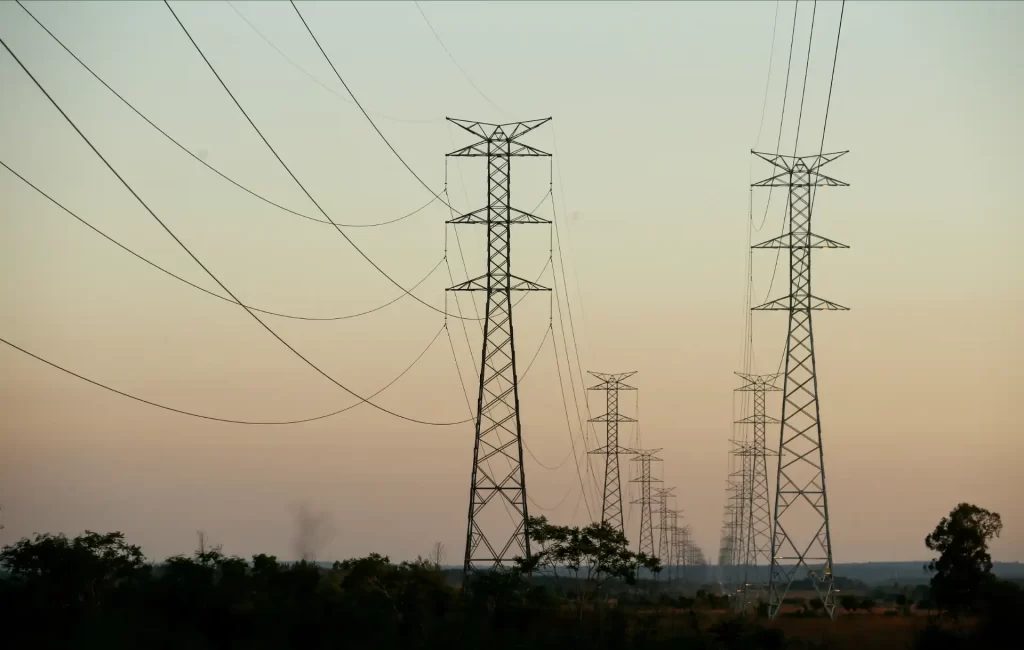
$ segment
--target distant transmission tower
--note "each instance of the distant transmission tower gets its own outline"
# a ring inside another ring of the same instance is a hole
[[[792,584],[804,566],[830,618],[834,617],[835,603],[833,567],[811,315],[814,310],[847,310],[842,306],[811,294],[811,250],[815,248],[848,248],[842,244],[812,233],[811,220],[815,188],[821,186],[843,186],[847,184],[819,173],[820,168],[848,152],[799,157],[753,152],[757,156],[775,166],[781,173],[752,185],[756,187],[788,187],[788,233],[752,247],[756,249],[789,248],[790,266],[789,295],[752,308],[756,310],[781,310],[790,312],[786,344],[777,485],[775,501],[769,592],[769,616],[775,619]]]
[[[634,454],[633,450],[619,446],[618,441],[619,422],[636,422],[636,419],[619,414],[619,390],[636,390],[636,388],[623,383],[625,379],[635,374],[636,370],[624,373],[612,374],[588,372],[602,382],[587,389],[605,391],[607,399],[607,409],[605,414],[588,420],[592,422],[606,422],[606,446],[589,451],[593,454],[605,455],[605,479],[601,522],[608,524],[624,533],[619,462],[619,454]]]
[[[550,223],[546,220],[512,207],[510,193],[511,161],[514,156],[545,157],[551,155],[521,142],[519,138],[547,122],[550,118],[503,124],[489,124],[448,118],[452,122],[482,140],[447,154],[453,157],[487,157],[488,204],[484,207],[452,219],[447,223],[485,225],[487,229],[487,273],[451,287],[448,291],[481,291],[486,293],[486,315],[484,324],[464,567],[465,573],[477,568],[497,566],[514,560],[513,545],[522,557],[530,558],[530,544],[526,521],[528,516],[516,361],[514,340],[511,291],[545,291],[550,290],[511,273],[511,225]],[[506,526],[499,515],[505,509],[512,523]],[[492,469],[492,458],[498,466]]]
[[[745,527],[746,535],[743,542],[744,554],[743,597],[741,605],[745,609],[753,596],[760,600],[764,598],[763,583],[755,579],[758,564],[771,565],[771,513],[769,507],[769,487],[767,473],[767,456],[776,454],[766,448],[766,424],[778,424],[779,420],[766,415],[766,392],[781,390],[774,383],[779,375],[757,375],[736,373],[745,383],[735,391],[753,393],[753,413],[736,423],[753,427],[753,432],[744,451],[744,465],[748,474],[745,483],[745,494],[747,523]]]
[[[657,504],[658,522],[654,528],[659,531],[657,556],[662,563],[664,574],[668,580],[670,575],[669,570],[671,562],[670,553],[670,543],[671,527],[668,504],[668,499],[675,496],[673,487],[654,488],[654,498]]]
[[[653,504],[652,489],[652,483],[662,483],[661,479],[653,478],[651,464],[662,460],[654,455],[662,449],[638,450],[633,460],[640,463],[640,476],[630,482],[640,483],[641,491],[640,498],[632,503],[641,505],[640,533],[638,551],[650,557],[657,557],[653,530],[652,509]]]
[[[680,528],[678,524],[680,512],[679,510],[671,509],[666,511],[668,526],[668,579],[671,582],[678,578],[681,565],[679,553],[680,547]]]

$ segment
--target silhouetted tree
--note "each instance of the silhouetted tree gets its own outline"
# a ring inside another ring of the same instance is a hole
[[[577,588],[577,605],[581,615],[583,604],[590,598],[595,598],[606,581],[610,579],[620,579],[629,584],[635,584],[638,569],[644,568],[654,573],[660,572],[660,561],[641,553],[635,553],[629,549],[627,539],[623,533],[605,522],[590,524],[583,528],[550,524],[545,517],[532,517],[527,523],[531,540],[539,546],[540,550],[533,554],[530,563],[520,562],[520,570],[531,570],[538,567],[550,569],[557,577],[559,568],[573,577]]]
[[[955,617],[964,612],[976,609],[984,592],[994,579],[988,545],[989,541],[1000,534],[1002,527],[1001,517],[997,514],[971,504],[961,503],[939,522],[934,531],[926,537],[925,544],[931,550],[941,554],[928,564],[927,569],[935,573],[931,580],[931,597],[940,608]]]

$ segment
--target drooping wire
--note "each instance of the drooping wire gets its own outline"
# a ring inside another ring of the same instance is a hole
[[[829,86],[828,96],[824,118],[818,158],[820,160],[824,150],[824,145],[830,107],[840,40],[842,23],[845,7],[845,0],[843,0],[837,30],[837,35]],[[817,184],[813,184],[811,188],[810,206],[813,208],[815,198],[817,190]],[[776,374],[781,372],[783,363],[785,359],[785,352],[782,353]]]
[[[298,351],[271,328],[253,311],[244,305],[227,287],[184,243],[148,205],[102,154],[29,70],[1,37],[0,43],[75,131],[111,172],[142,206],[191,258],[232,298],[255,320],[277,340],[295,355],[324,377],[343,390],[380,411],[401,419],[415,423],[433,426],[451,426],[463,422],[433,422],[405,416],[376,404],[343,385]]]
[[[586,482],[583,477],[583,473],[580,468],[580,462],[577,458],[577,454],[574,437],[572,433],[572,426],[565,394],[564,380],[562,375],[557,343],[554,337],[552,337],[553,350],[555,354],[555,362],[560,390],[566,422],[568,432],[573,454],[574,463],[581,486],[581,491],[588,515],[588,520],[593,520],[593,513],[589,504],[589,500],[586,495],[587,490],[586,486]],[[584,446],[583,455],[589,456],[584,438]],[[588,465],[588,475],[589,473],[589,463]]]
[[[545,464],[539,460],[529,447],[524,438],[523,443],[524,447],[537,465],[546,470],[553,471],[560,469],[569,459],[573,452],[570,450],[563,459],[553,466]],[[552,329],[549,327],[546,331],[541,343],[542,346],[552,334]],[[527,371],[532,366],[540,352],[542,348],[538,348],[537,352],[534,355],[527,367]]]
[[[229,0],[227,3],[242,20],[264,41],[290,64],[320,86],[343,101],[352,104],[353,101],[325,84],[292,59],[258,28]],[[374,110],[373,115],[394,122],[401,123],[420,124],[441,122],[444,118],[411,119],[394,117]]]
[[[257,199],[288,213],[314,222],[330,225],[331,221],[310,216],[282,205],[272,200],[236,181],[195,154],[145,115],[111,86],[80,58],[24,5],[21,0],[17,0],[17,4],[60,46],[77,62],[126,106],[169,141],[218,176]],[[383,226],[400,222],[421,212],[438,199],[434,198],[411,212],[399,217],[381,222],[366,224],[350,224],[337,222],[336,225],[349,228],[363,228]]]
[[[129,248],[100,230],[45,192],[7,164],[0,159],[0,165],[66,213],[107,240],[143,262],[197,290],[224,301],[233,304],[239,304],[234,300],[200,286],[159,265]],[[307,321],[332,321],[349,319],[373,313],[391,305],[405,297],[404,293],[391,300],[377,307],[357,313],[339,316],[327,317],[316,317],[296,315],[277,312],[246,305],[250,309],[257,312],[283,318]],[[441,258],[409,291],[414,291],[434,273],[445,260]]]
[[[793,30],[791,34],[790,52],[786,80],[786,94],[784,94],[782,111],[776,149],[777,154],[781,152],[781,141],[786,105],[786,95],[788,95],[788,89],[795,31],[797,19],[798,0],[794,7]],[[782,247],[777,249],[771,278],[764,302],[768,302],[778,270]],[[809,66],[810,44],[813,33],[813,14],[812,16],[811,33],[809,37],[808,58],[805,68],[804,89],[806,91],[807,70]],[[784,206],[783,217],[780,232],[780,237],[784,234],[787,226],[787,216],[788,206]],[[765,210],[766,215],[770,205],[771,197],[775,185],[770,185],[769,190],[768,203]],[[799,124],[798,124],[796,140],[799,138]],[[801,113],[802,115],[803,96],[801,102]],[[815,1],[815,13],[816,11],[816,0]]]
[[[814,0],[812,11],[812,16],[809,34],[807,56],[806,54],[805,70],[802,88],[800,106],[797,125],[794,142],[794,151],[793,156],[796,156],[799,142],[805,96],[806,96],[806,90],[813,37],[813,32],[815,23],[817,0]]]
[[[563,343],[563,348],[569,373],[570,385],[577,414],[577,420],[580,424],[581,435],[584,440],[584,445],[587,446],[586,426],[590,427],[595,440],[593,447],[600,447],[599,439],[591,421],[592,417],[589,406],[589,400],[584,398],[584,408],[587,415],[586,423],[583,419],[573,381],[573,370],[568,351],[568,344],[565,329],[565,318],[562,313],[561,301],[558,295],[558,277],[555,273],[554,282],[555,300]],[[552,199],[552,225],[559,261],[558,267],[561,273],[563,290],[565,296],[568,318],[577,365],[576,369],[580,387],[585,396],[586,387],[583,379],[577,340],[567,286],[564,265],[564,260],[559,233],[557,212],[555,208],[555,201]],[[600,490],[592,465],[593,461],[592,455],[588,454],[587,461],[595,488]]]
[[[445,313],[443,309],[439,309],[428,303],[412,293],[383,269],[356,244],[327,213],[315,199],[293,172],[255,123],[216,70],[171,6],[168,0],[163,1],[198,53],[237,107],[279,163],[303,192],[317,208],[323,216],[335,226],[335,230],[345,239],[348,244],[376,270],[393,284],[421,304],[438,313]],[[446,314],[452,317],[459,317],[452,314]],[[440,197],[435,194],[436,198],[443,201]]]
[[[164,410],[201,419],[219,422],[235,424],[267,426],[272,425],[291,425],[305,423],[325,419],[345,412],[363,404],[365,400],[350,405],[344,408],[322,415],[300,419],[284,421],[252,421],[215,417],[164,405],[130,394],[84,376],[37,355],[5,339],[0,338],[1,342],[49,366],[90,384],[138,402]],[[367,398],[369,400],[379,395],[389,388],[411,370],[434,344],[444,328],[441,329],[435,335],[419,355],[398,375]],[[450,424],[463,424],[471,420],[464,420]]]
[[[423,11],[419,3],[414,0],[414,4],[425,22],[437,41],[453,63],[467,81],[479,95],[500,112],[504,112],[502,108],[496,105],[476,84],[470,77],[458,62],[449,50]]]
[[[425,182],[412,168],[398,152],[379,128],[351,90],[340,74],[332,61],[323,48],[293,0],[289,1],[319,50],[356,105],[361,111],[382,140],[414,178],[438,200],[448,205],[449,204]]]

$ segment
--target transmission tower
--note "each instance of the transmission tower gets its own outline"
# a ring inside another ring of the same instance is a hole
[[[848,152],[798,157],[752,152],[781,171],[777,174],[752,186],[757,187],[788,187],[788,233],[756,245],[754,249],[789,249],[789,295],[752,308],[756,310],[780,310],[790,312],[786,343],[782,408],[769,589],[769,616],[776,617],[792,583],[803,567],[814,585],[829,617],[834,619],[835,603],[833,567],[811,315],[815,310],[843,310],[847,308],[811,294],[811,250],[815,248],[848,248],[842,244],[811,232],[811,220],[814,194],[818,186],[844,186],[848,184],[819,173],[822,167]]]
[[[670,583],[679,577],[680,561],[679,553],[680,545],[680,528],[678,524],[680,512],[680,510],[670,509],[666,511],[667,521],[668,543],[668,578]]]
[[[624,422],[636,422],[636,419],[619,414],[619,391],[637,389],[622,382],[626,379],[635,374],[636,371],[612,374],[588,372],[601,382],[587,390],[606,391],[607,409],[605,414],[588,420],[591,422],[606,422],[606,446],[589,451],[593,454],[605,455],[605,478],[601,522],[606,523],[624,533],[619,463],[619,454],[635,454],[633,450],[619,446],[618,439],[619,423]]]
[[[743,597],[741,605],[745,610],[752,592],[759,599],[764,599],[763,583],[754,579],[759,564],[771,565],[771,515],[769,507],[769,488],[767,474],[767,456],[776,454],[766,448],[766,424],[778,424],[779,420],[766,415],[766,393],[781,390],[774,384],[779,374],[767,375],[736,373],[745,383],[736,392],[749,392],[753,394],[753,413],[736,422],[741,425],[752,426],[753,431],[744,450],[744,466],[747,472],[744,497],[747,522],[745,527],[746,535],[743,543],[744,553]]]
[[[453,218],[447,223],[485,225],[487,229],[487,273],[451,287],[449,291],[485,291],[486,305],[481,357],[464,568],[466,573],[475,568],[498,566],[514,560],[513,546],[527,560],[530,556],[530,544],[526,521],[528,517],[512,309],[511,292],[516,291],[549,291],[545,287],[513,275],[511,271],[511,224],[545,224],[550,222],[512,207],[510,193],[511,161],[513,157],[546,157],[551,155],[521,142],[519,138],[547,122],[550,118],[503,124],[448,119],[481,140],[447,155],[454,157],[486,157],[488,201],[485,207]],[[504,509],[512,521],[506,526],[498,515]],[[492,470],[492,458],[499,467]]]
[[[668,580],[670,563],[670,542],[671,527],[669,515],[668,500],[670,497],[674,497],[674,487],[669,487],[665,488],[654,488],[654,498],[657,505],[658,523],[654,528],[659,531],[659,535],[657,555],[663,565],[666,577]]]
[[[651,463],[663,461],[654,455],[662,449],[638,450],[633,460],[640,463],[639,477],[630,482],[640,483],[641,491],[640,498],[632,503],[641,505],[640,533],[638,551],[650,557],[657,557],[653,530],[652,509],[653,504],[652,489],[652,483],[662,483],[661,479],[653,478]]]

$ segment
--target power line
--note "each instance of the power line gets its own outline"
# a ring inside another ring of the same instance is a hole
[[[380,406],[359,395],[336,380],[293,347],[264,322],[255,312],[246,307],[206,265],[202,263],[199,259],[134,190],[131,186],[99,151],[23,63],[13,52],[1,37],[0,43],[76,132],[139,203],[178,244],[210,277],[254,319],[276,339],[313,369],[340,388],[376,409],[403,420],[431,426],[449,426],[459,423],[449,422],[431,422],[405,416]]]
[[[792,27],[785,87],[782,106],[782,116],[780,119],[780,125],[777,138],[776,153],[781,151],[781,143],[788,92],[789,81],[794,47],[795,33],[799,4],[799,0],[795,0],[794,7],[793,25]],[[765,303],[767,301],[773,287],[778,268],[781,252],[779,248],[776,253],[776,257],[771,279],[768,290],[766,293]],[[762,227],[771,203],[771,199],[774,187],[769,187],[769,191],[765,211],[765,216],[762,220]],[[785,231],[786,223],[785,214],[784,214],[780,231],[780,237]],[[756,230],[760,231],[760,227]]]
[[[438,200],[448,205],[412,168],[397,151],[375,123],[372,118],[355,96],[330,59],[302,15],[294,1],[290,0],[291,4],[316,45],[335,74],[360,110],[380,137],[392,152],[421,185],[426,189]]]
[[[351,245],[353,249],[381,274],[393,284],[421,304],[436,312],[441,313],[445,312],[431,305],[412,293],[392,277],[360,248],[355,243],[325,211],[292,171],[270,143],[228,87],[170,5],[168,0],[163,1],[198,53],[232,100],[274,156],[295,182],[328,221],[335,226],[335,230]],[[440,197],[435,194],[436,199],[444,201]],[[451,314],[447,316],[458,317]]]
[[[335,411],[322,415],[301,419],[282,421],[252,421],[215,417],[164,405],[125,392],[87,377],[35,354],[1,337],[1,342],[51,367],[95,386],[144,404],[183,415],[212,421],[235,424],[263,426],[300,424],[329,418],[343,413],[363,404],[381,394],[397,382],[416,366],[434,344],[442,331],[447,331],[447,327],[443,325],[427,345],[404,370],[364,400]],[[471,423],[472,418],[449,423],[451,425]],[[532,367],[533,361],[524,370],[522,378],[524,380]],[[533,360],[537,358],[544,342],[543,340],[534,355]]]
[[[209,290],[190,281],[159,265],[124,245],[100,230],[45,192],[7,164],[0,159],[0,165],[6,169],[59,208],[107,240],[143,262],[197,290],[224,301],[236,305],[240,304],[233,299]],[[263,309],[248,305],[243,305],[254,311],[283,318],[307,321],[333,321],[349,319],[373,313],[391,305],[405,297],[404,293],[391,300],[377,307],[362,312],[340,316],[326,317],[312,317],[281,313]],[[415,290],[435,272],[445,260],[441,258],[409,291]]]
[[[593,516],[586,493],[586,483],[581,472],[578,459],[576,461],[576,451],[575,442],[572,433],[571,419],[569,413],[564,388],[564,382],[561,371],[561,365],[558,356],[557,342],[552,336],[552,341],[559,384],[569,437],[572,448],[574,463],[581,486],[581,490],[588,514],[588,519],[592,520]],[[581,434],[584,438],[584,452],[588,459],[586,440],[581,427]],[[588,464],[588,474],[589,472],[589,462]],[[569,371],[571,374],[571,367]]]
[[[350,410],[379,395],[389,388],[411,370],[434,344],[444,327],[442,327],[409,366],[383,387],[364,400],[357,402],[346,407],[326,414],[308,418],[285,421],[250,421],[216,417],[197,413],[160,404],[125,392],[84,376],[37,355],[5,339],[0,338],[1,342],[47,365],[88,383],[119,395],[150,406],[180,414],[201,419],[233,424],[254,425],[289,425],[305,423],[328,418]],[[468,423],[470,419],[456,422],[446,423],[451,425]]]
[[[495,104],[475,83],[458,62],[446,46],[420,6],[418,2],[414,0],[414,4],[435,38],[452,62],[461,73],[466,80],[474,89],[477,93],[496,109],[501,112],[505,111]]]
[[[768,93],[770,87],[771,75],[773,65],[777,27],[779,0],[776,0],[775,11],[773,22],[773,29],[768,70],[759,124],[758,134],[755,140],[755,148],[757,148],[762,132],[767,103]]]
[[[351,104],[352,100],[339,93],[325,84],[318,78],[297,63],[283,51],[245,16],[237,9],[231,1],[226,2],[246,24],[272,48],[295,68],[326,90],[340,99]],[[441,122],[443,118],[413,119],[397,118],[374,110],[373,113],[378,117],[400,123],[413,123],[420,124]]]
[[[225,180],[259,200],[288,213],[314,222],[330,225],[331,221],[310,216],[282,205],[241,184],[199,157],[151,120],[111,86],[80,58],[27,8],[22,4],[21,0],[17,0],[18,5],[60,46],[77,62],[124,104],[168,140],[201,164]],[[367,224],[350,224],[335,222],[337,226],[352,228],[363,228],[383,226],[400,222],[419,213],[435,202],[436,198],[432,199],[412,212],[396,218],[380,222]]]
[[[799,140],[806,89],[813,38],[813,33],[816,15],[816,10],[817,0],[814,0],[812,8],[812,16],[809,34],[807,55],[806,56],[805,68],[798,120],[794,143],[794,157],[796,157]]]

